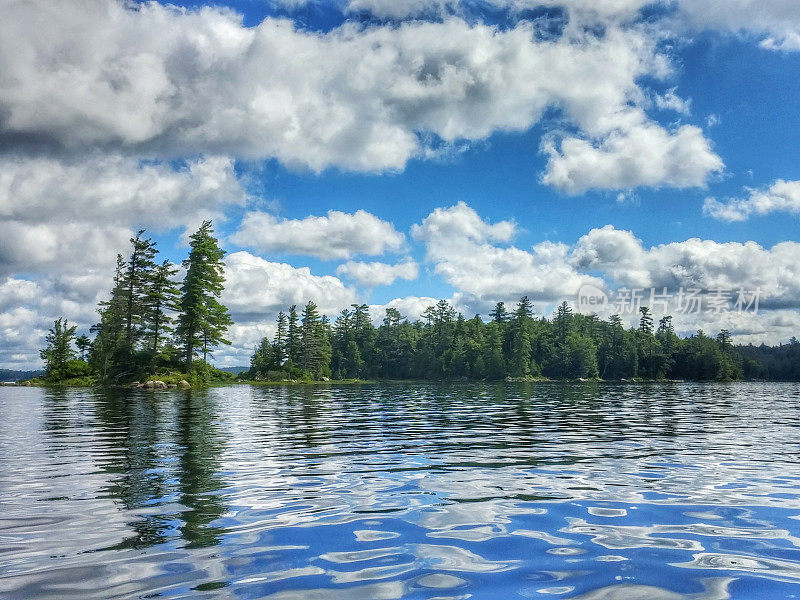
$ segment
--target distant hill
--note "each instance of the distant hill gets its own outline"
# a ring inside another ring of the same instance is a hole
[[[6,369],[0,369],[0,381],[17,381],[31,379],[35,377],[40,377],[44,375],[44,370],[25,371]]]
[[[243,372],[249,371],[250,367],[240,366],[236,366],[234,367],[230,367],[220,368],[221,371],[229,372],[237,375]]]

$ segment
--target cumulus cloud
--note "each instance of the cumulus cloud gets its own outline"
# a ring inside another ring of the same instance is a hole
[[[203,218],[224,219],[224,208],[245,203],[246,194],[237,180],[231,159],[219,157],[191,160],[178,169],[162,163],[144,163],[117,155],[93,157],[74,162],[45,158],[6,157],[0,160],[0,273],[34,272],[57,267],[61,270],[80,272],[87,268],[112,264],[114,256],[125,247],[134,227],[149,227],[159,230],[197,225]]]
[[[642,243],[632,232],[608,226],[594,230],[579,239],[569,257],[569,262],[581,271],[600,271],[620,286],[661,289],[665,287],[674,292],[681,287],[709,290],[761,290],[763,306],[800,308],[800,242],[782,242],[768,249],[752,241],[743,243],[733,242],[722,243],[710,240],[692,239],[644,248]]]
[[[221,301],[229,308],[235,324],[228,332],[228,337],[232,342],[231,348],[220,348],[214,359],[221,365],[247,365],[254,346],[265,336],[270,337],[275,334],[275,320],[279,311],[286,311],[290,305],[298,305],[298,310],[309,301],[314,301],[322,313],[331,317],[358,299],[354,289],[345,286],[337,277],[313,275],[308,267],[297,268],[285,263],[272,262],[244,251],[230,253],[226,258],[225,276],[227,280]]]
[[[98,320],[95,308],[98,302],[106,297],[108,282],[107,273],[90,271],[77,275],[49,275],[37,281],[11,277],[0,278],[0,366],[27,368],[40,364],[38,351],[43,345],[44,337],[55,319],[66,316],[71,323],[78,325],[80,333],[88,333],[89,327]]]
[[[79,12],[62,2],[11,3],[0,26],[0,53],[4,58],[3,84],[0,88],[0,143],[6,147],[76,151],[102,147],[143,155],[229,154],[252,158],[274,157],[285,164],[319,171],[331,166],[360,171],[402,170],[409,159],[429,154],[428,140],[452,143],[485,139],[496,131],[525,131],[539,121],[546,108],[557,108],[598,153],[610,147],[617,164],[631,158],[613,149],[614,137],[635,138],[645,134],[670,147],[665,170],[616,182],[610,176],[626,168],[607,169],[606,187],[637,185],[701,185],[718,162],[695,129],[666,130],[645,116],[646,96],[638,82],[645,75],[661,79],[670,73],[668,61],[642,27],[608,23],[601,37],[583,27],[568,28],[556,39],[538,40],[532,23],[523,20],[509,30],[449,17],[440,22],[407,21],[396,26],[365,26],[349,23],[326,33],[299,30],[290,21],[270,18],[253,28],[242,27],[241,17],[224,9],[183,10],[154,3],[138,4],[135,10],[112,0],[88,0]],[[676,156],[692,157],[693,171],[674,173]],[[624,8],[638,4],[621,0],[610,4]]]
[[[381,285],[391,285],[398,279],[409,281],[415,280],[419,274],[419,269],[417,263],[409,258],[393,265],[380,262],[363,262],[349,261],[337,267],[336,274],[345,276],[353,280],[361,287],[371,288]]]
[[[786,212],[795,215],[800,214],[800,181],[792,181],[778,180],[765,189],[748,189],[749,196],[745,198],[734,198],[721,202],[712,197],[706,198],[703,207],[703,213],[716,219],[730,222],[747,220],[751,216],[761,216],[775,212]]]
[[[255,248],[262,252],[314,256],[325,260],[347,259],[355,255],[377,255],[401,249],[405,241],[404,235],[396,230],[393,225],[364,210],[359,210],[352,214],[331,210],[324,216],[309,216],[303,219],[279,219],[270,214],[256,211],[246,213],[239,229],[229,240],[242,247]]]
[[[427,308],[436,304],[440,299],[424,296],[406,296],[408,297],[396,298],[384,304],[369,305],[370,315],[373,322],[377,327],[381,324],[386,315],[386,309],[393,308],[399,311],[401,315],[412,322],[421,319],[422,315]]]
[[[504,221],[493,224],[486,222],[470,207],[463,203],[448,208],[438,208],[412,229],[412,236],[426,245],[426,260],[434,264],[434,272],[456,289],[484,300],[511,300],[526,294],[534,300],[550,301],[566,296],[572,297],[583,283],[600,283],[596,279],[579,273],[567,262],[569,246],[546,241],[536,245],[529,251],[510,246],[502,247],[495,244],[511,241],[517,227],[512,222]]]
[[[673,88],[662,94],[655,94],[654,99],[655,105],[662,110],[668,110],[676,112],[680,114],[687,115],[691,114],[691,101],[680,97],[676,92],[676,88]]]
[[[592,189],[613,189],[645,186],[658,187],[665,185],[677,188],[704,187],[709,174],[722,172],[723,163],[699,128],[689,125],[684,125],[671,132],[650,123],[643,122],[624,130],[615,131],[598,141],[575,137],[567,137],[558,144],[548,139],[542,148],[551,157],[541,181],[571,194],[577,194]]]
[[[796,0],[679,0],[679,10],[695,27],[753,34],[761,38],[760,45],[768,49],[788,51],[800,51],[800,13]]]
[[[227,280],[223,300],[233,314],[239,317],[238,321],[250,321],[273,315],[293,304],[301,305],[310,300],[316,303],[322,313],[332,315],[356,300],[355,291],[345,286],[337,277],[313,275],[308,267],[295,268],[285,263],[271,262],[244,251],[230,253],[226,258],[225,276]]]
[[[115,155],[96,155],[73,161],[63,161],[50,158],[10,157],[0,159],[0,218],[37,223],[49,220],[64,222],[100,219],[107,223],[138,223],[163,229],[183,225],[200,215],[210,218],[222,218],[226,206],[243,204],[247,197],[235,174],[231,158],[215,156],[191,160],[176,169],[162,162],[142,163],[138,160]]]

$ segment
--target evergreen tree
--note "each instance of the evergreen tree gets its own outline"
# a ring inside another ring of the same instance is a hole
[[[554,319],[555,336],[554,353],[551,360],[551,372],[558,377],[567,377],[570,370],[570,349],[567,343],[567,339],[571,331],[573,318],[572,310],[566,301],[557,307]]]
[[[521,377],[532,374],[531,355],[532,313],[532,306],[527,296],[523,296],[517,306],[510,324],[511,346],[510,368],[513,376]],[[536,369],[534,364],[534,375]]]
[[[213,237],[211,221],[204,221],[200,228],[191,236],[189,257],[183,262],[186,274],[181,290],[181,296],[179,304],[180,313],[178,319],[176,334],[182,345],[187,371],[191,369],[193,357],[201,348],[205,360],[210,347],[223,343],[229,343],[223,336],[228,327],[232,323],[226,307],[218,301],[224,286],[224,251],[219,247],[217,239]]]
[[[145,318],[149,296],[149,289],[155,267],[154,259],[156,254],[155,243],[150,238],[143,239],[144,230],[139,230],[134,238],[130,239],[133,249],[125,269],[123,279],[123,287],[125,291],[125,338],[128,348],[132,351],[144,325]]]
[[[126,325],[127,291],[125,277],[126,264],[122,255],[118,254],[110,299],[100,303],[98,310],[100,314],[100,322],[91,327],[91,331],[96,333],[89,355],[89,362],[94,373],[103,381],[115,379],[124,374],[130,369],[130,352],[125,340]]]
[[[273,351],[275,362],[277,367],[282,367],[287,359],[287,332],[288,322],[286,314],[282,311],[280,311],[276,320],[276,333],[273,342]]]
[[[172,326],[174,320],[166,311],[173,311],[178,309],[178,301],[180,292],[178,286],[172,279],[178,271],[173,264],[166,260],[153,269],[147,291],[147,302],[144,322],[146,335],[149,339],[149,350],[151,354],[151,365],[154,373],[157,356],[161,347],[162,339],[173,331]]]
[[[308,302],[302,311],[300,339],[301,347],[300,365],[302,369],[316,379],[329,373],[329,364],[331,353],[326,323],[319,314],[317,306],[314,302]]]
[[[489,314],[493,322],[503,323],[507,322],[509,318],[504,302],[497,302],[495,306]]]
[[[83,334],[77,338],[75,342],[78,349],[80,353],[81,360],[86,360],[88,352],[91,346],[91,340],[87,335]]]
[[[299,323],[296,304],[289,307],[287,335],[287,350],[288,360],[293,364],[298,364],[300,359],[300,353],[301,349]]]
[[[60,318],[55,321],[46,337],[47,347],[40,352],[41,357],[45,362],[45,377],[51,381],[58,381],[69,377],[68,368],[69,362],[76,357],[76,351],[71,347],[75,337],[76,325],[70,326],[66,319]]]

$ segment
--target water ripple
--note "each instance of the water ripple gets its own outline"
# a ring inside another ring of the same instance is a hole
[[[158,393],[0,388],[0,580],[0,597],[18,598],[232,597],[290,599],[399,599],[564,598],[590,600],[673,600],[774,599],[798,597],[800,576],[800,388],[797,384],[436,384],[263,388],[244,386]]]

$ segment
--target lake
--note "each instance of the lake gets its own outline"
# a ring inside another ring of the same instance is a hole
[[[800,597],[800,385],[768,383],[560,384],[420,384],[272,387],[230,386],[206,390],[142,392],[0,387],[0,596],[11,598],[101,598],[442,599],[579,598],[583,600],[779,599]]]

